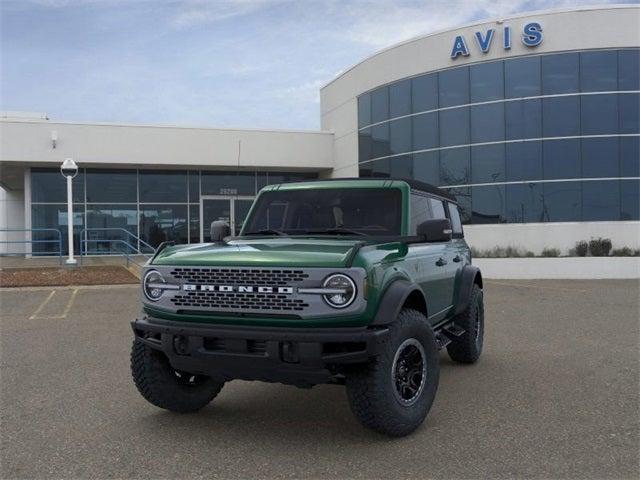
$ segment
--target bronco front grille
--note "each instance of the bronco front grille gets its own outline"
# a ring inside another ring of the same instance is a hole
[[[236,285],[236,284],[261,286],[259,285],[282,286],[307,279],[309,275],[302,270],[286,269],[255,269],[249,268],[245,269],[223,268],[189,268],[178,267],[173,269],[170,273],[175,278],[181,280],[186,283],[203,284],[215,284]]]
[[[235,293],[209,292],[194,291],[177,294],[170,300],[177,307],[198,308],[232,310],[285,311],[301,311],[310,305],[301,299],[291,298],[287,295],[271,294]]]

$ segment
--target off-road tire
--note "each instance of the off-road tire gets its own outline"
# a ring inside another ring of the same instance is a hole
[[[384,343],[383,351],[376,357],[364,365],[357,366],[346,373],[346,389],[350,407],[353,413],[364,426],[390,436],[398,437],[408,435],[421,425],[431,407],[435,397],[439,381],[439,365],[438,350],[433,332],[424,315],[418,311],[411,309],[402,309],[396,320],[389,326],[390,332]],[[416,394],[415,403],[408,406],[401,403],[395,392],[396,386],[392,371],[396,354],[401,346],[409,339],[416,339],[423,348],[426,362],[426,378],[420,394]]]
[[[469,303],[464,311],[454,318],[454,323],[459,327],[465,330],[465,333],[459,337],[453,337],[452,341],[447,347],[447,351],[451,359],[456,362],[469,364],[477,362],[482,352],[484,332],[484,315],[483,292],[481,288],[476,284],[474,284],[471,293]]]
[[[160,408],[179,413],[188,413],[198,411],[211,402],[218,394],[224,385],[222,381],[215,381],[209,377],[178,372],[171,366],[165,354],[146,345],[138,340],[134,340],[131,353],[131,369],[134,382],[138,390],[147,401]]]

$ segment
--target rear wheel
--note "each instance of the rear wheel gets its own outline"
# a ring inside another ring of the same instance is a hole
[[[390,332],[383,352],[367,364],[356,368],[347,374],[346,379],[347,394],[352,412],[364,426],[391,436],[404,436],[414,431],[423,421],[431,407],[437,390],[439,379],[439,366],[438,351],[433,332],[422,313],[411,309],[403,309],[394,323],[390,325]]]
[[[175,412],[184,413],[194,412],[201,409],[213,400],[223,387],[224,382],[216,381],[207,376],[188,373],[174,369],[165,354],[146,345],[138,340],[134,340],[131,355],[131,367],[133,379],[137,388],[144,398],[155,406]]]
[[[463,312],[454,318],[454,323],[466,331],[462,336],[453,338],[451,343],[447,347],[447,351],[452,360],[461,363],[475,363],[479,358],[482,352],[483,347],[484,327],[484,315],[483,292],[477,284],[474,284],[472,290],[468,306]]]

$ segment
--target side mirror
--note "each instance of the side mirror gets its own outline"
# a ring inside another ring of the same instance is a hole
[[[432,219],[420,223],[417,227],[417,236],[424,238],[424,241],[431,242],[443,242],[451,240],[452,234],[451,224],[449,219]]]
[[[211,241],[215,243],[223,243],[223,239],[231,235],[229,223],[219,220],[211,223],[210,231]]]

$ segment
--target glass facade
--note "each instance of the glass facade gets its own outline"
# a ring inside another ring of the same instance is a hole
[[[514,223],[615,220],[639,220],[640,154],[640,49],[622,49],[573,52],[530,56],[482,63],[433,72],[380,87],[358,97],[359,153],[359,170],[362,177],[409,177],[442,187],[458,196],[464,223]]]
[[[145,245],[137,243],[136,237],[154,247],[165,241],[174,241],[178,243],[196,243],[200,241],[200,195],[213,195],[225,197],[244,196],[253,196],[263,187],[270,184],[290,182],[316,178],[315,174],[288,172],[232,172],[169,170],[105,169],[81,169],[73,184],[74,212],[74,247],[76,252],[80,252],[80,240],[82,229],[88,228],[84,235],[83,250],[93,254],[108,254],[137,249],[145,250]],[[58,169],[32,168],[31,173],[31,210],[32,228],[52,228],[61,230],[64,252],[67,251],[67,228],[66,183]],[[57,243],[33,243],[33,254],[49,254],[57,251]],[[56,232],[34,232],[33,240],[57,240]],[[238,214],[247,213],[245,207]]]

